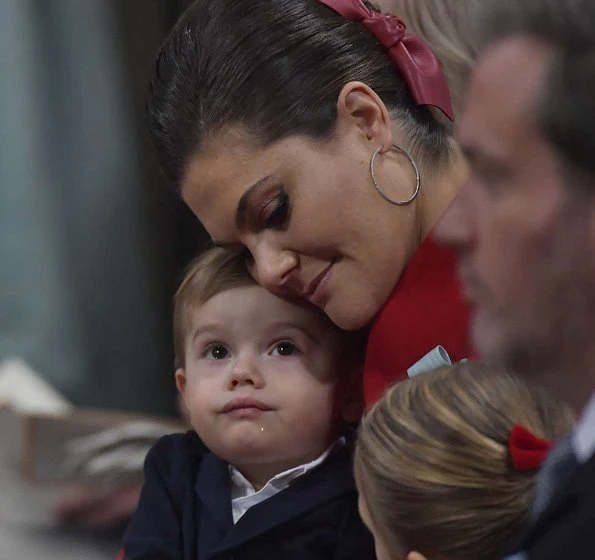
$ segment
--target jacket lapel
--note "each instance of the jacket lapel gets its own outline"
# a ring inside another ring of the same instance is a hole
[[[355,492],[350,457],[351,451],[350,447],[346,446],[320,466],[297,480],[290,486],[265,501],[250,508],[228,533],[226,537],[209,556],[223,553],[235,548],[301,515],[351,491]]]
[[[595,454],[588,462],[579,467],[575,475],[567,486],[559,490],[554,496],[551,503],[537,520],[533,523],[528,525],[512,550],[516,551],[530,548],[532,543],[538,536],[548,532],[560,517],[564,516],[567,512],[576,509],[585,496],[590,487],[590,481],[595,471]]]
[[[197,476],[195,490],[200,502],[201,515],[199,516],[198,539],[199,560],[208,559],[207,551],[217,548],[233,526],[233,521],[231,505],[231,497],[230,478],[228,464],[210,452],[201,463]]]

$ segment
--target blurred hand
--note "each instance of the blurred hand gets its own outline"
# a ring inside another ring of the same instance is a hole
[[[72,487],[59,501],[54,509],[55,516],[63,523],[76,527],[91,529],[108,529],[117,527],[127,522],[136,510],[142,488],[144,460],[148,451],[161,436],[185,429],[186,425],[175,423],[168,424],[145,420],[129,422],[98,432],[77,438],[68,442],[65,468],[70,474],[71,480],[83,480],[77,485]],[[186,412],[183,403],[179,401],[181,415]]]
[[[73,526],[91,529],[107,529],[127,522],[136,509],[142,488],[142,484],[133,484],[109,490],[99,490],[91,486],[84,486],[72,489],[57,504],[54,511],[57,518],[63,523]]]

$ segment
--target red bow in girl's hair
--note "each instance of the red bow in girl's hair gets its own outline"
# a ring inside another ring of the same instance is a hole
[[[323,4],[344,17],[350,21],[362,23],[374,36],[386,50],[393,64],[403,77],[406,83],[414,101],[418,105],[430,105],[438,108],[447,116],[450,121],[454,121],[454,115],[447,83],[439,63],[428,45],[417,35],[405,34],[406,28],[405,23],[395,15],[382,13],[371,10],[364,4],[363,0],[318,0]]]
[[[552,441],[543,439],[538,437],[522,425],[513,425],[509,438],[508,446],[512,464],[517,471],[536,470],[540,468],[553,445]]]

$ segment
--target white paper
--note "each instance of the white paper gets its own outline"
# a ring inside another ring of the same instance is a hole
[[[0,362],[0,407],[7,407],[17,413],[35,416],[62,416],[68,414],[72,409],[72,404],[49,384],[24,361],[18,358],[10,358]]]

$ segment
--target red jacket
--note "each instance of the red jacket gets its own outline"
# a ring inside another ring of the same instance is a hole
[[[367,408],[373,404],[390,384],[407,376],[407,369],[439,345],[443,346],[453,362],[472,357],[472,353],[468,335],[469,313],[468,305],[462,300],[457,272],[457,260],[455,252],[450,248],[437,244],[428,237],[412,257],[391,295],[375,319],[369,337],[364,370],[364,393]]]

